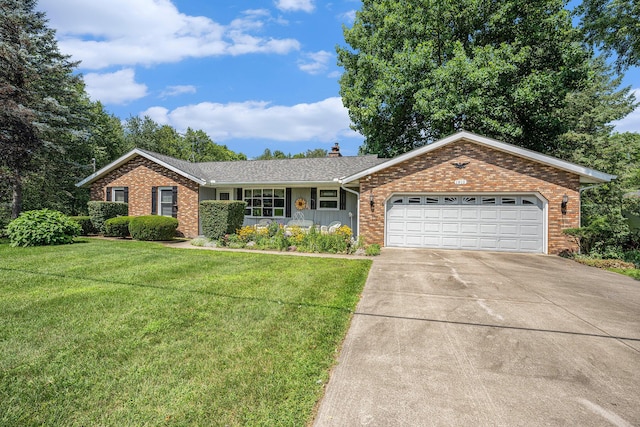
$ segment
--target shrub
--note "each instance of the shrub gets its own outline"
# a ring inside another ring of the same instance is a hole
[[[81,234],[83,236],[87,236],[91,234],[96,234],[97,232],[96,228],[94,227],[90,216],[72,216],[68,218],[78,223],[82,229]]]
[[[153,215],[145,216],[132,217],[129,223],[129,231],[132,238],[137,240],[154,241],[171,240],[176,234],[176,230],[178,226],[178,220],[172,217]]]
[[[381,251],[381,248],[379,244],[372,244],[367,246],[365,250],[365,254],[368,256],[375,256],[380,255]]]
[[[640,267],[640,250],[629,250],[631,251],[626,251],[624,254],[624,260],[627,262],[635,263],[633,264],[637,267]]]
[[[66,244],[73,242],[73,238],[81,234],[82,229],[79,224],[60,212],[47,209],[23,212],[19,217],[9,223],[7,230],[10,241],[12,246],[36,246]]]
[[[91,217],[91,221],[98,232],[103,234],[105,233],[104,222],[109,219],[119,216],[128,216],[128,204],[119,202],[89,201],[88,206],[89,216]]]
[[[601,259],[582,256],[577,256],[573,259],[583,264],[599,268],[608,269],[612,268],[619,269],[635,269],[635,264],[621,260],[617,259]]]
[[[233,234],[241,227],[244,221],[244,212],[246,204],[244,201],[225,201],[207,200],[200,202],[200,216],[202,224],[202,230],[205,237],[215,240],[222,238],[226,234]]]
[[[105,221],[105,230],[104,235],[111,237],[117,237],[124,238],[130,235],[129,228],[130,221],[134,217],[124,216],[118,216],[120,217],[111,218]]]

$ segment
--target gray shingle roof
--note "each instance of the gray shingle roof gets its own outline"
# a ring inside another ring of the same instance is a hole
[[[140,150],[175,168],[183,171],[195,177],[217,184],[262,184],[313,183],[332,182],[336,179],[355,174],[384,162],[387,159],[381,159],[374,155],[335,157],[269,160],[257,160],[193,163],[144,150]]]

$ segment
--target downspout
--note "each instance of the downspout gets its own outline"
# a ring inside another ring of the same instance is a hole
[[[580,210],[582,206],[582,193],[585,191],[593,189],[601,186],[607,183],[600,183],[598,184],[592,185],[585,187],[580,188],[579,190],[579,194]],[[582,227],[581,222],[582,216],[580,213],[579,218],[579,227]]]
[[[356,195],[357,199],[357,206],[356,204],[357,210],[356,214],[357,228],[356,235],[359,236],[360,234],[360,193],[354,190],[349,189],[345,187],[344,187],[341,182],[340,188],[346,191]]]

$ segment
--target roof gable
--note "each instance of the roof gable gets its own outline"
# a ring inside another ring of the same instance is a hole
[[[374,166],[386,160],[373,155],[272,160],[259,160],[193,163],[141,149],[134,149],[128,153],[76,184],[79,187],[88,185],[110,172],[118,168],[137,156],[142,156],[201,185],[220,185],[279,184],[284,185],[333,183],[346,176],[351,175]]]
[[[90,184],[110,172],[118,168],[137,156],[141,156],[195,182],[200,184],[204,184],[208,181],[202,177],[197,164],[196,164],[136,148],[107,165],[76,184],[78,188]]]
[[[542,164],[554,167],[558,169],[574,173],[580,176],[580,183],[596,183],[609,182],[617,177],[609,174],[568,162],[530,150],[465,131],[461,131],[440,140],[416,149],[352,175],[344,178],[341,182],[346,183],[351,182],[398,164],[433,151],[450,144],[456,143],[460,141],[468,141],[523,158]]]

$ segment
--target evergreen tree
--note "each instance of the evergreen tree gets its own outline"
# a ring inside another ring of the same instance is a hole
[[[11,193],[11,216],[15,219],[22,209],[24,185],[31,176],[41,171],[43,167],[54,168],[68,161],[68,156],[82,141],[78,134],[85,124],[85,112],[82,107],[84,88],[80,77],[72,73],[77,64],[59,52],[54,31],[48,28],[44,13],[35,11],[36,0],[0,0],[0,179],[7,182]],[[47,166],[42,162],[53,162]]]

